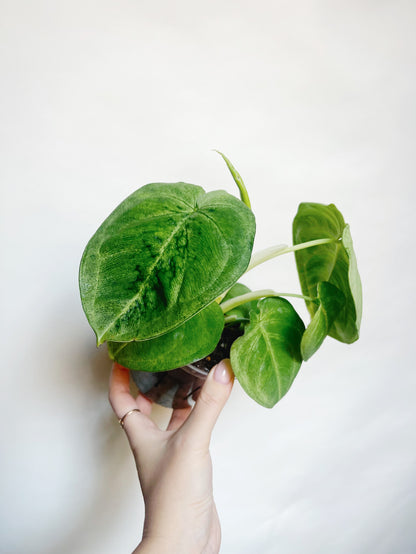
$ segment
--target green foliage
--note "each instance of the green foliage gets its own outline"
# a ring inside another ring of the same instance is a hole
[[[228,158],[222,153],[216,150],[217,153],[221,155],[227,166],[240,192],[240,197],[243,202],[251,209],[251,205],[247,191],[245,185],[241,176]]]
[[[333,204],[327,206],[322,204],[310,203],[301,203],[293,223],[293,241],[295,245],[322,238],[332,239],[332,242],[296,251],[295,254],[299,277],[303,294],[310,297],[318,297],[318,284],[322,282],[328,282],[338,289],[344,297],[344,304],[333,321],[328,333],[332,337],[342,342],[351,343],[358,339],[361,319],[362,303],[361,283],[358,271],[349,228],[345,223],[342,215]],[[318,304],[308,301],[307,306],[312,318],[318,309]]]
[[[266,298],[259,301],[256,309],[251,311],[250,323],[246,326],[244,335],[236,340],[231,347],[231,363],[236,376],[246,393],[262,406],[271,408],[278,402],[289,389],[301,365],[302,360],[300,350],[300,345],[304,329],[304,324],[292,306],[286,299],[278,298]]]
[[[235,318],[236,321],[249,321],[250,317],[250,310],[254,308],[258,302],[252,301],[241,305],[231,310],[227,311],[227,316],[231,318]],[[223,303],[229,300],[250,292],[252,291],[245,285],[241,283],[236,283],[227,293],[221,302]]]
[[[144,341],[116,342],[108,342],[108,349],[110,357],[125,367],[135,370],[158,372],[178,368],[203,358],[212,352],[221,338],[221,334],[224,327],[224,320],[223,313],[217,302],[213,302],[196,315],[171,331],[158,337]]]
[[[80,265],[80,289],[83,308],[100,344],[106,340],[117,341],[145,340],[159,336],[177,327],[192,317],[218,297],[223,291],[232,286],[248,266],[255,232],[255,221],[252,212],[239,200],[223,191],[206,193],[201,187],[184,183],[167,184],[157,183],[140,188],[120,204],[95,233],[85,249]]]
[[[271,247],[257,254],[250,260],[255,231],[255,221],[242,178],[228,159],[221,153],[240,190],[241,201],[223,191],[206,193],[201,187],[185,183],[153,183],[140,188],[123,201],[102,224],[86,246],[80,265],[79,282],[83,308],[100,344],[107,340],[110,357],[129,369],[150,372],[162,372],[195,362],[211,354],[230,332],[233,342],[230,354],[233,371],[247,394],[263,406],[270,408],[286,394],[299,370],[302,360],[307,360],[318,350],[327,335],[346,343],[354,342],[359,336],[362,308],[361,283],[349,228],[336,206],[311,203],[301,203],[293,223],[293,247]],[[270,289],[253,292],[237,280],[247,269],[288,252],[294,251],[302,292],[312,319],[306,329],[292,305],[280,296],[300,296],[292,293],[277,293]]]
[[[301,343],[301,351],[303,360],[308,360],[318,349],[328,334],[337,316],[345,303],[345,298],[342,292],[336,287],[327,282],[320,282],[317,286],[317,292],[319,303],[319,307],[315,312],[310,323],[304,332]]]

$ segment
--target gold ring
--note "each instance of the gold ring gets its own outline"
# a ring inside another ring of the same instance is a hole
[[[138,409],[136,408],[129,411],[123,416],[119,419],[119,423],[124,429],[124,422],[125,418],[134,412],[142,412]]]

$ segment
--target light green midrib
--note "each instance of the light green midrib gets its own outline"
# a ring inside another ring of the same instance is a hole
[[[337,241],[340,239],[336,239],[336,242],[332,243],[335,245],[336,250],[332,264],[331,268],[328,272],[327,281],[330,282],[331,277],[336,265],[338,258],[339,254],[340,246],[341,243]],[[305,263],[303,263],[303,272],[306,277],[307,285],[307,291],[310,296],[313,291],[315,294],[315,290],[314,290],[318,283],[315,283],[313,287],[310,278],[308,278],[308,273],[305,269]]]
[[[163,246],[159,255],[156,259],[149,272],[146,279],[142,284],[138,292],[129,302],[125,307],[104,330],[97,338],[100,345],[102,339],[108,331],[113,326],[115,321],[127,313],[127,312],[140,295],[144,286],[150,277],[153,270],[159,262],[169,244],[178,230],[184,225],[189,218],[197,212],[203,215],[213,223],[224,238],[224,234],[221,229],[215,221],[215,220],[203,211],[205,206],[203,201],[199,206],[197,202],[199,198],[197,198],[195,207],[193,205],[193,211],[187,215],[185,219],[175,228]],[[227,208],[227,204],[218,203],[215,206]],[[97,282],[95,288],[95,292],[97,289],[97,284],[98,284],[100,269],[97,273]]]
[[[142,283],[138,291],[126,305],[122,311],[118,313],[116,317],[104,330],[99,337],[99,341],[103,340],[102,339],[108,331],[114,324],[115,320],[119,319],[128,312],[131,307],[138,299],[141,295],[145,286],[150,278],[154,269],[157,265],[163,256],[167,248],[174,237],[181,227],[183,227],[188,219],[194,211],[186,216],[174,229],[171,234],[165,242],[162,247],[159,254],[150,268],[147,275],[146,279]]]
[[[263,326],[260,323],[259,328],[260,326],[260,331],[265,341],[274,365],[276,377],[277,382],[279,391],[279,398],[281,398],[281,394],[282,386],[280,376],[278,369],[278,365],[276,359],[274,355],[273,349],[267,333]]]
[[[203,211],[203,207],[195,206],[194,210],[185,217],[175,228],[162,247],[159,256],[155,260],[150,269],[146,278],[142,283],[140,288],[136,295],[132,298],[126,306],[106,328],[99,337],[100,342],[110,328],[113,326],[115,321],[124,315],[125,315],[132,305],[140,296],[143,290],[143,288],[147,283],[154,269],[159,262],[168,246],[177,232],[178,232],[181,227],[185,225],[186,221],[197,212],[210,220],[212,224],[216,227],[221,236],[225,239],[224,233],[215,220]],[[181,287],[183,286],[183,281]]]

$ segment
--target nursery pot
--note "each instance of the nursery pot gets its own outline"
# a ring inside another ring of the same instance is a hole
[[[212,367],[219,363],[223,358],[229,358],[231,345],[242,333],[240,326],[232,326],[224,328],[221,338],[214,351],[206,357],[179,368],[167,371],[159,372],[150,372],[131,370],[132,379],[142,394],[157,404],[174,409],[192,406],[196,400],[208,374]]]

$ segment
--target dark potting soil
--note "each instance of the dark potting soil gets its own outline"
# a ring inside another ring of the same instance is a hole
[[[191,364],[193,366],[208,373],[210,369],[220,362],[222,360],[230,357],[230,349],[232,344],[237,338],[243,334],[239,326],[232,326],[224,328],[221,338],[215,350],[208,356]]]

